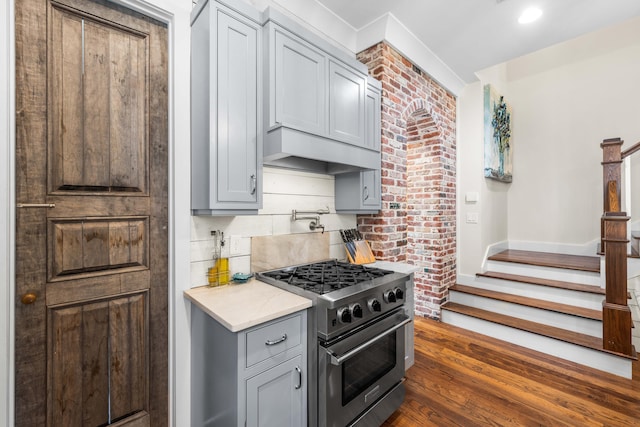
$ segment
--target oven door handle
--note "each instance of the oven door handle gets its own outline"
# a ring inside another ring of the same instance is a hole
[[[359,345],[340,356],[336,354],[328,348],[326,350],[331,358],[331,364],[338,366],[342,364],[345,361],[389,334],[401,328],[412,321],[408,316],[407,318],[376,336]]]

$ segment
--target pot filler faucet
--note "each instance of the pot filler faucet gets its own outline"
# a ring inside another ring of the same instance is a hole
[[[320,223],[320,215],[327,214],[331,213],[328,206],[326,209],[322,209],[315,211],[304,211],[292,210],[292,221],[303,220],[312,220],[309,224],[309,229],[314,232],[317,229],[321,229],[324,234],[325,226]]]

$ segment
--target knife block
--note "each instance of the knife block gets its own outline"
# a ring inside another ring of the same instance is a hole
[[[345,242],[344,244],[347,256],[348,261],[353,264],[366,264],[375,262],[376,260],[367,241],[365,240],[353,240],[355,241]]]

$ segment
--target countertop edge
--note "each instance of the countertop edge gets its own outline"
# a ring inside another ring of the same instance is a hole
[[[230,285],[214,288],[204,286],[188,289],[183,292],[184,297],[209,316],[218,322],[231,332],[239,332],[252,327],[311,307],[313,301],[262,282],[251,280],[251,286],[266,291],[269,295],[268,299],[275,298],[281,301],[280,294],[286,298],[282,306],[274,307],[268,306],[257,313],[248,313],[245,319],[238,320],[238,295],[242,295],[249,288],[247,284]]]
[[[365,264],[368,266],[390,270],[394,271],[399,273],[410,274],[420,271],[420,267],[410,264],[402,262],[387,261],[381,260],[377,260],[370,264]]]

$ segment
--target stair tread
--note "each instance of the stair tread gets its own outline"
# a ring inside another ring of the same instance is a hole
[[[601,338],[596,337],[551,326],[545,325],[535,322],[521,319],[506,315],[495,313],[485,310],[456,303],[450,301],[442,305],[442,309],[510,327],[543,336],[555,339],[587,348],[611,354],[628,359],[636,360],[638,356],[630,356],[620,353],[613,352],[603,349],[603,343]]]
[[[551,267],[598,273],[600,272],[600,257],[562,254],[521,250],[508,249],[500,252],[488,257],[488,260],[508,262],[547,267]]]
[[[487,271],[483,273],[477,273],[476,276],[505,280],[551,287],[571,290],[590,293],[605,295],[605,290],[600,287],[593,285],[588,285],[570,282],[539,278],[491,271]]]
[[[575,316],[601,321],[602,319],[602,314],[601,310],[597,310],[580,307],[533,298],[496,291],[489,290],[471,286],[457,284],[449,288],[451,290],[511,303]]]

